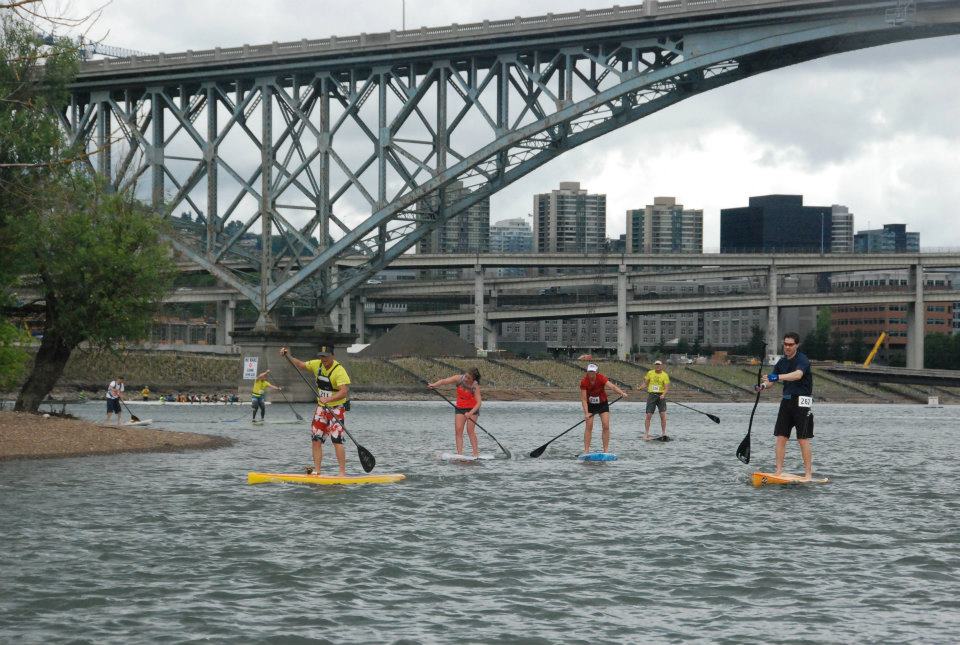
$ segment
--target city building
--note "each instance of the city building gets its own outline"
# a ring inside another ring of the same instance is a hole
[[[468,209],[437,226],[418,243],[416,252],[422,254],[443,253],[447,254],[460,253],[481,253],[489,251],[490,241],[490,212],[489,199],[485,198]],[[429,199],[417,204],[417,220],[426,224],[435,220],[437,211],[435,199]],[[445,191],[445,203],[450,204],[467,193],[460,182],[452,182]]]
[[[854,252],[854,215],[850,213],[848,207],[836,204],[831,206],[832,211],[831,250],[832,253],[850,253]]]
[[[841,231],[852,225],[852,215],[839,210],[846,208],[839,206],[803,206],[803,195],[769,195],[750,197],[748,207],[721,209],[721,253],[832,253],[834,236],[833,219],[835,211],[840,215],[836,237],[841,239],[845,236]]]
[[[854,250],[858,253],[918,253],[920,249],[919,232],[906,232],[906,224],[885,224],[882,229],[865,230],[857,232],[854,238]]]
[[[684,210],[683,205],[676,203],[675,197],[654,197],[654,204],[649,204],[643,209],[627,210],[626,215],[626,248],[628,253],[692,253],[699,254],[703,252],[703,210]]]
[[[490,236],[489,249],[491,253],[527,253],[533,251],[533,232],[529,223],[523,218],[512,218],[499,221],[490,225]]]
[[[604,251],[606,237],[606,195],[598,194],[589,194],[585,189],[581,189],[579,182],[561,182],[559,188],[548,193],[535,195],[533,205],[533,227],[534,251],[541,253],[587,253]]]
[[[867,344],[873,344],[882,332],[886,332],[886,338],[879,354],[879,360],[888,361],[893,354],[905,352],[907,340],[907,304],[889,304],[836,305],[831,307],[831,334],[843,340],[852,340],[861,334]],[[830,279],[831,291],[841,293],[847,291],[857,293],[884,291],[909,291],[909,270],[863,271],[833,274]],[[934,300],[936,290],[952,290],[952,274],[945,272],[926,272],[924,276],[925,322],[925,334],[938,333],[953,334],[956,304],[952,301],[941,302]]]

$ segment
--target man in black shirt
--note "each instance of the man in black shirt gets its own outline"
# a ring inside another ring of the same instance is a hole
[[[776,438],[775,459],[776,463],[775,474],[780,475],[783,469],[786,444],[794,427],[797,431],[797,439],[802,455],[805,470],[803,481],[812,480],[812,455],[810,441],[813,437],[812,392],[812,374],[810,362],[804,354],[798,351],[799,343],[799,334],[790,332],[784,335],[783,345],[784,355],[776,364],[772,372],[763,378],[760,388],[765,389],[778,381],[783,383],[783,393],[774,433]]]

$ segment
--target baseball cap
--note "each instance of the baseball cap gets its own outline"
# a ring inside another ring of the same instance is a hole
[[[588,372],[598,372],[598,367],[595,363],[591,363],[587,365],[586,370]]]
[[[663,363],[662,361],[658,359],[659,360],[655,360],[654,364],[657,365],[662,365]]]
[[[334,355],[334,347],[331,345],[325,345],[320,347],[317,353],[317,357],[323,357],[330,356]]]

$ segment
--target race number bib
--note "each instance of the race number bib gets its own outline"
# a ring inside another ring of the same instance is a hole
[[[588,402],[591,404],[598,404],[601,402],[599,396],[591,396],[589,397],[588,398]]]
[[[659,393],[661,389],[659,384],[653,384],[652,386],[651,384],[650,392],[655,393]]]
[[[798,396],[798,407],[805,408],[811,408],[813,400],[811,396]]]
[[[332,392],[327,390],[321,389],[319,390],[318,391],[319,397],[328,397],[332,396]]]

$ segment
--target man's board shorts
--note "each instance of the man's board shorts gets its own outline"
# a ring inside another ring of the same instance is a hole
[[[607,401],[596,403],[592,403],[588,402],[588,413],[593,415],[609,412],[609,402]]]
[[[311,428],[311,437],[312,441],[318,441],[323,445],[328,436],[333,444],[340,444],[344,443],[344,424],[345,412],[344,407],[341,405],[331,408],[321,406],[317,406]]]
[[[646,405],[646,414],[652,414],[657,408],[661,412],[666,412],[666,401],[662,398],[660,393],[649,392]]]
[[[455,415],[465,414],[471,410],[472,410],[472,407],[455,407]],[[475,416],[479,416],[479,411],[478,409],[474,415]]]
[[[793,428],[797,428],[797,439],[809,439],[814,437],[814,429],[813,416],[810,412],[810,406],[800,407],[798,397],[792,397],[788,399],[782,399],[779,410],[774,432],[774,436],[790,437]]]
[[[261,408],[265,408],[264,395],[259,395],[253,394],[251,397],[251,405],[254,410]]]
[[[112,413],[121,414],[121,409],[120,400],[117,398],[106,398],[107,413]]]

